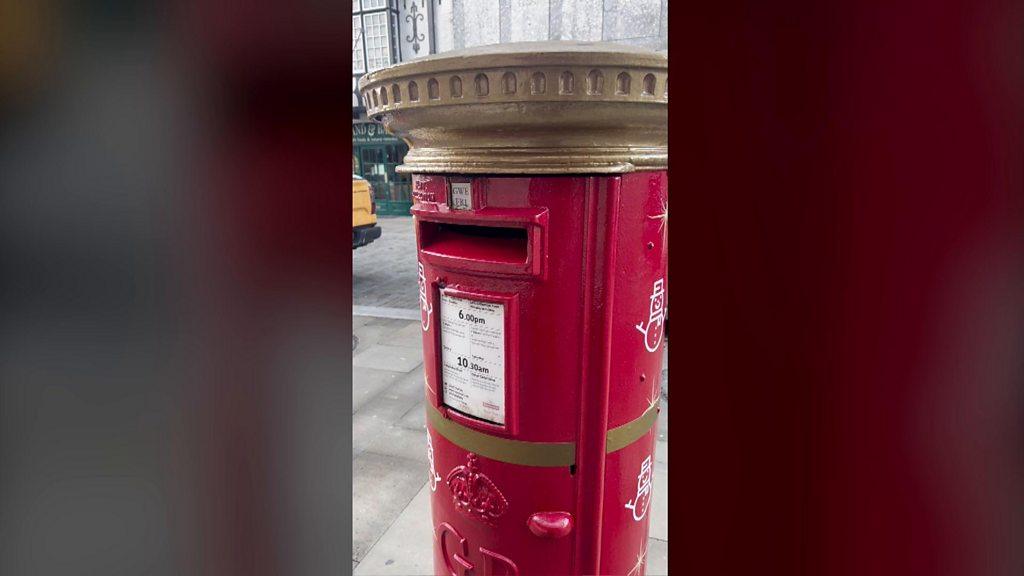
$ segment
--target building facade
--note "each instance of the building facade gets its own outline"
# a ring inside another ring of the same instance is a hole
[[[372,183],[380,214],[407,214],[411,203],[411,185],[408,177],[395,174],[394,167],[401,163],[408,148],[404,142],[367,125],[365,108],[358,91],[358,79],[368,72],[431,54],[476,46],[509,42],[554,40],[605,41],[634,45],[660,51],[667,51],[668,0],[353,0],[353,118],[354,170]]]

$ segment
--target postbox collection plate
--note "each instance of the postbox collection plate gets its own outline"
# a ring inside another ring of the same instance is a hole
[[[468,415],[500,425],[505,425],[505,304],[475,300],[453,296],[442,291],[440,297],[441,354],[442,366],[442,396],[446,405]]]

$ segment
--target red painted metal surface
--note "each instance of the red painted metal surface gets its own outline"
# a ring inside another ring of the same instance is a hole
[[[421,303],[428,410],[487,438],[530,443],[574,443],[576,452],[572,465],[544,466],[507,463],[466,450],[439,432],[427,418],[436,574],[644,574],[655,437],[654,428],[623,448],[606,454],[607,431],[639,419],[658,399],[667,286],[667,172],[650,172],[603,177],[461,177],[455,181],[472,183],[472,210],[451,210],[448,205],[449,178],[438,176],[414,176],[414,207],[420,263]],[[505,423],[489,422],[448,408],[444,396],[440,316],[441,294],[505,305]]]

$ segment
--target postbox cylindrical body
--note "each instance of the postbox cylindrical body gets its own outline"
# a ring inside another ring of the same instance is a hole
[[[410,141],[411,152],[403,169],[413,174],[427,422],[428,477],[432,500],[433,545],[436,575],[643,574],[645,570],[662,356],[666,320],[668,203],[664,114],[667,101],[667,66],[659,54],[602,45],[544,43],[506,46],[445,55],[371,74],[361,86],[375,116]]]

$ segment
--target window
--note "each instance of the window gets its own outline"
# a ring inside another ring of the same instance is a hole
[[[387,13],[383,12],[363,15],[363,33],[367,58],[367,71],[371,71],[388,66],[392,63],[389,37]]]
[[[353,0],[353,13],[359,12],[360,8],[360,0]]]
[[[387,0],[362,0],[363,9],[367,10],[379,8],[387,8]]]
[[[402,160],[398,146],[389,144],[385,146],[386,160],[388,164],[396,165],[401,163]]]
[[[400,27],[397,18],[396,14],[392,13],[391,18],[391,45],[390,50],[391,58],[391,62],[395,63],[399,62],[398,50],[400,45],[399,34]]]
[[[353,73],[365,73],[362,31],[360,16],[357,15],[353,17],[353,60],[352,67]]]

